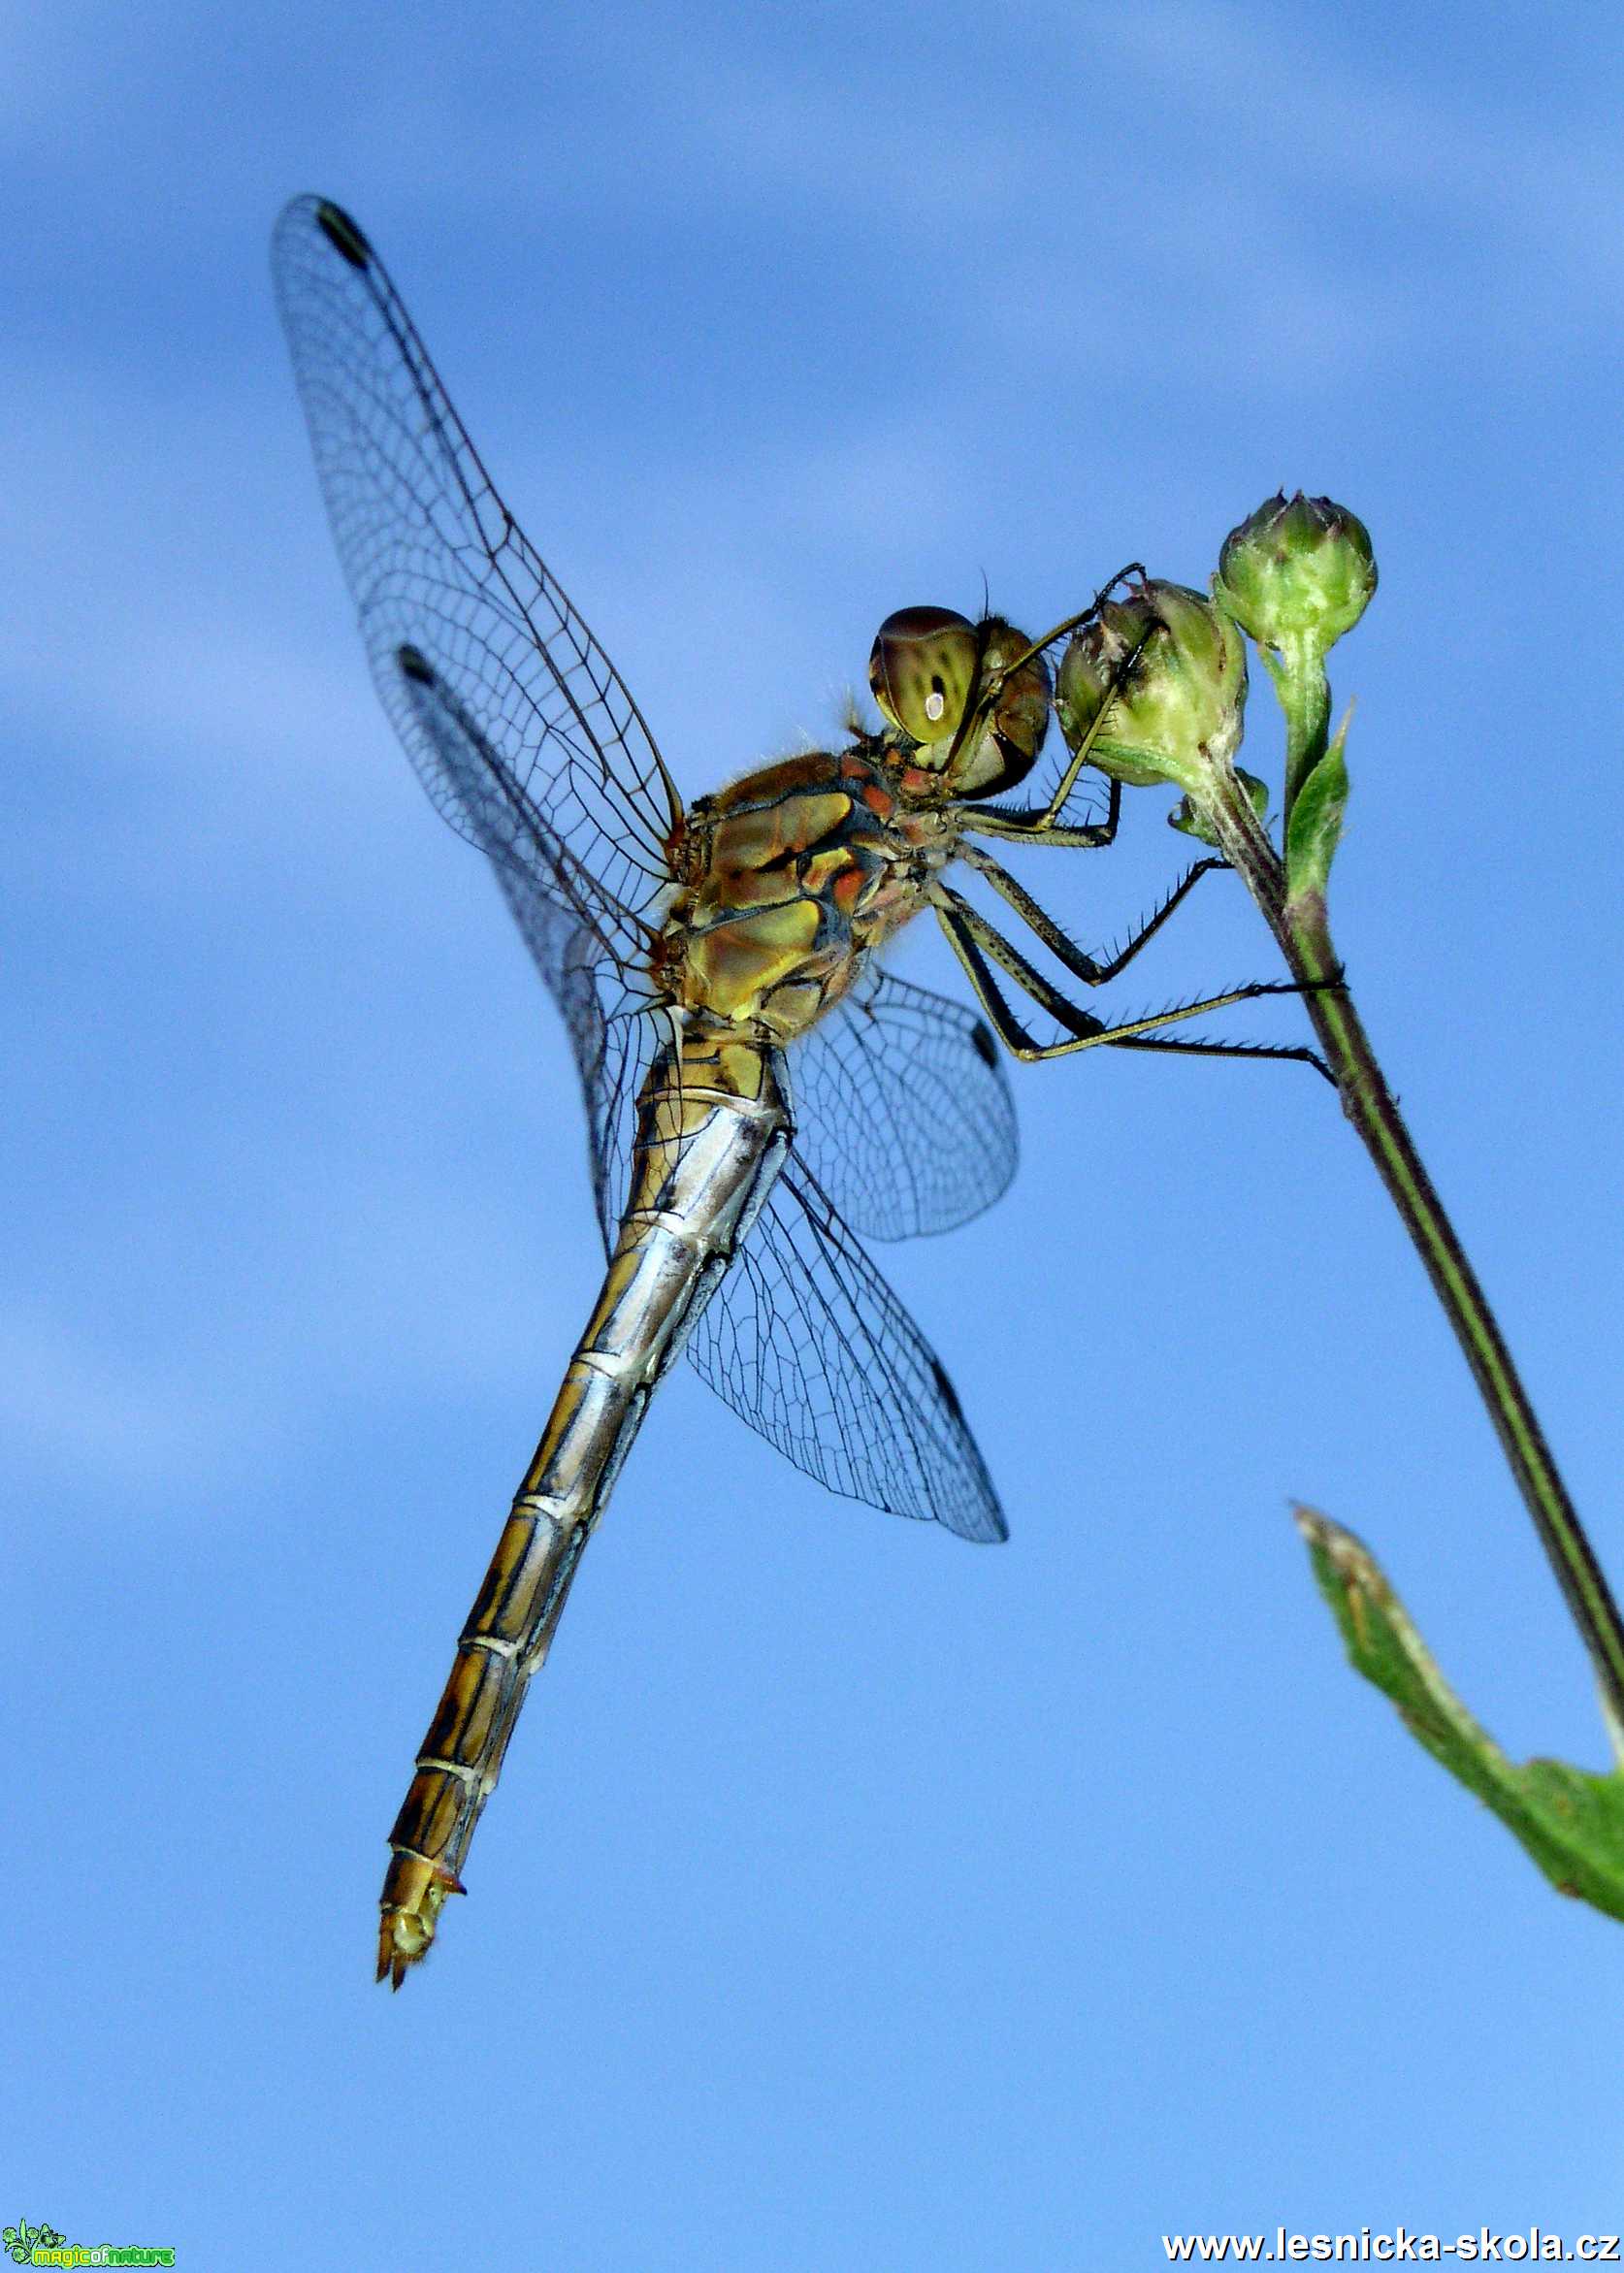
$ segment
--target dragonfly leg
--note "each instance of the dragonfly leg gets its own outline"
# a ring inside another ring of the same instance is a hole
[[[1105,985],[1119,974],[1162,926],[1201,878],[1216,870],[1227,868],[1228,863],[1220,858],[1206,858],[1194,863],[1154,911],[1115,955],[1101,959],[1078,948],[1024,888],[983,849],[965,844],[960,855],[998,893],[1067,970],[1089,986]]]
[[[965,809],[972,826],[987,833],[1058,845],[1094,846],[1109,844],[1116,831],[1121,802],[1121,782],[1111,777],[1107,822],[1074,828],[1060,825],[1058,819],[1114,709],[1118,697],[1129,682],[1153,635],[1163,626],[1153,610],[1139,637],[1119,667],[1112,686],[1070,758],[1046,808],[1000,812],[995,806],[970,806]],[[1095,613],[1111,587],[1106,588],[1088,614]]]
[[[993,815],[992,833],[1035,835],[1048,842],[1086,847],[1109,843],[1116,829],[1121,785],[1113,780],[1109,823],[1065,830],[1056,822],[1084,765],[1088,763],[1118,692],[1125,685],[1159,624],[1153,616],[1120,668],[1112,694],[1103,702],[1068,764],[1046,809],[1012,813],[993,807],[970,807],[971,812]],[[1147,574],[1144,564],[1134,561],[1099,590],[1089,603],[1033,641],[994,674],[973,710],[967,710],[955,742],[955,752],[989,722],[1010,677],[1068,633],[1096,618],[1116,588],[1137,575],[1143,588]]]
[[[964,825],[981,834],[1075,849],[1102,849],[1112,844],[1118,831],[1121,802],[1121,784],[1114,778],[1110,782],[1106,816],[1100,822],[1062,826],[1051,818],[1049,809],[1015,809],[987,805],[966,804],[959,809]],[[1068,786],[1076,771],[1070,767],[1067,777]]]
[[[1111,692],[1105,697],[1072,755],[1046,808],[1009,817],[1019,825],[991,831],[1056,843],[1062,841],[1057,821],[1084,766],[1088,763],[1121,692],[1131,679],[1141,658],[1161,624],[1153,611],[1140,635],[1117,672]],[[1109,824],[1114,834],[1121,795],[1121,784],[1112,777]]]
[[[1304,991],[1292,981],[1255,982],[1202,1000],[1112,1024],[1083,1010],[1050,983],[1008,940],[957,894],[940,886],[935,903],[937,916],[999,1040],[1022,1062],[1037,1062],[1100,1046],[1169,1049],[1191,1055],[1280,1058],[1308,1063],[1334,1084],[1334,1078],[1317,1055],[1306,1047],[1236,1044],[1159,1039],[1163,1028],[1243,1001]],[[1038,1043],[1018,1018],[992,972],[994,962],[1065,1030],[1066,1039],[1048,1044]]]
[[[1283,1045],[1232,1043],[1196,1038],[1186,1039],[1126,1031],[1111,1031],[1097,1038],[1113,1047],[1220,1058],[1271,1059],[1307,1064],[1334,1088],[1339,1088],[1335,1075],[1321,1055],[1307,1045]],[[1174,1016],[1191,1017],[1230,1001],[1272,991],[1303,991],[1283,982],[1275,985],[1242,990],[1242,993],[1197,1004]]]

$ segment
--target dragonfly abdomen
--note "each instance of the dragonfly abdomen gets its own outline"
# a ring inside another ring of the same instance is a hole
[[[442,1902],[461,1888],[459,1872],[480,1812],[496,1782],[529,1682],[544,1662],[579,1558],[633,1441],[652,1394],[726,1271],[787,1153],[791,1124],[772,1051],[732,1037],[697,1033],[661,1052],[641,1088],[630,1201],[602,1285],[458,1644],[454,1666],[417,1758],[416,1772],[390,1835],[393,1856],[382,1894],[378,1970],[397,1986],[432,1942]]]

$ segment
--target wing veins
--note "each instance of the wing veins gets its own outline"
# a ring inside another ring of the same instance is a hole
[[[435,437],[449,464],[479,538],[480,555],[498,577],[519,614],[524,629],[534,632],[529,612],[501,557],[507,552],[520,560],[559,617],[559,632],[568,637],[576,666],[588,674],[600,701],[606,695],[591,668],[591,652],[575,634],[574,608],[533,549],[498,490],[457,413],[437,369],[376,254],[373,253],[363,274]],[[683,808],[656,742],[629,690],[621,690],[645,737],[665,791],[671,827],[679,823]],[[577,726],[595,750],[598,742],[579,701],[543,640],[536,644],[559,692],[573,712]],[[480,498],[488,499],[502,518],[502,535],[493,544],[480,509]],[[464,454],[479,479],[478,494],[471,486],[463,462]],[[638,768],[640,787],[649,786]]]

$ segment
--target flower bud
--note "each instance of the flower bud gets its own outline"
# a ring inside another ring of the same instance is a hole
[[[1130,787],[1171,782],[1188,791],[1206,785],[1213,763],[1230,759],[1240,742],[1247,685],[1245,647],[1233,621],[1198,593],[1166,581],[1149,580],[1121,601],[1109,601],[1072,638],[1061,661],[1054,705],[1069,749],[1076,752],[1098,719],[1100,729],[1088,751],[1089,762]]]
[[[1288,501],[1282,492],[1257,509],[1223,540],[1214,597],[1259,644],[1280,650],[1301,642],[1324,652],[1357,623],[1377,586],[1377,571],[1369,533],[1355,516],[1329,499],[1304,497],[1300,491]]]

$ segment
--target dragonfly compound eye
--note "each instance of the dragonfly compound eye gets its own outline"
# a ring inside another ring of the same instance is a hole
[[[980,645],[975,628],[965,617],[945,608],[923,606],[897,611],[886,620],[875,638],[869,661],[869,680],[876,701],[889,721],[920,744],[950,743],[958,731],[977,679]]]
[[[1019,783],[1032,768],[1046,734],[1051,698],[1051,675],[1041,655],[1033,653],[1027,635],[999,617],[988,617],[977,630],[982,692],[978,710],[949,766],[950,785],[957,796],[993,796]]]

